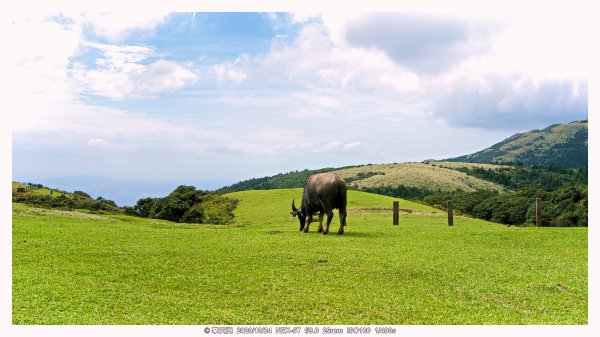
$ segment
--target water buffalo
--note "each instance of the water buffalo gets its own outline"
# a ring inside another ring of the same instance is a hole
[[[340,223],[338,234],[343,234],[346,223],[346,214],[347,188],[344,180],[335,173],[332,172],[328,173],[321,173],[310,176],[305,186],[302,198],[302,202],[300,208],[296,208],[293,199],[291,215],[298,216],[300,224],[300,232],[308,232],[314,214],[319,213],[319,225],[318,232],[324,234],[328,234],[331,221],[333,217],[333,209],[339,209]],[[324,214],[327,214],[327,224],[323,230],[322,222]]]

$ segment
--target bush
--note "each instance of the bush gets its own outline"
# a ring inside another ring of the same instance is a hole
[[[138,216],[138,214],[135,209],[134,207],[128,206],[123,206],[122,208],[123,212],[125,215],[134,216]]]
[[[204,216],[203,222],[213,224],[228,224],[232,222],[234,217],[233,211],[237,205],[238,201],[237,199],[233,199],[214,194],[212,194],[201,198],[202,203],[200,204],[200,208]]]
[[[96,212],[115,213],[121,213],[122,211],[113,201],[104,199],[100,200],[96,200],[84,197],[80,195],[75,195],[71,198],[64,195],[54,197],[49,195],[43,195],[32,193],[21,193],[13,196],[13,201],[40,207],[66,209],[66,210],[83,209]]]
[[[157,199],[153,202],[152,209],[151,207],[149,217],[159,219],[167,220],[175,222],[179,222],[182,217],[191,206],[190,204],[177,198],[165,197],[167,198]]]
[[[74,190],[73,195],[91,199],[91,196],[88,194],[82,191],[75,191]]]
[[[166,197],[162,198],[145,198],[139,200],[133,208],[137,216],[161,219],[175,222],[194,223],[227,224],[232,222],[234,216],[233,211],[237,204],[237,200],[228,198],[218,194],[199,190],[192,186],[185,186],[183,185],[178,187]]]
[[[150,211],[153,205],[155,199],[151,198],[142,198],[144,199],[139,199],[134,207],[133,207],[138,216],[146,218],[150,216]]]
[[[181,222],[188,223],[196,223],[200,224],[204,222],[204,217],[203,210],[200,204],[197,204],[187,210],[184,214],[181,219]]]
[[[525,224],[527,213],[529,206],[532,202],[530,198],[514,196],[505,199],[504,201],[502,197],[496,197],[497,205],[492,211],[490,221],[511,225],[516,225]]]

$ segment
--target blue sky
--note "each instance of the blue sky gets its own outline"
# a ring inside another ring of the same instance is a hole
[[[30,180],[71,175],[92,175],[122,179],[234,181],[298,169],[359,164],[401,162],[450,157],[475,152],[518,132],[588,118],[587,71],[594,61],[587,52],[592,16],[557,12],[534,16],[519,12],[508,15],[466,15],[430,13],[158,13],[138,12],[128,13],[57,13],[13,17],[7,34],[13,49],[6,71],[16,79],[8,95],[13,104],[13,177]]]

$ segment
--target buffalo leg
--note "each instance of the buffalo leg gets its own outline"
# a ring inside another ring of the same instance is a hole
[[[318,233],[322,233],[323,231],[323,227],[322,223],[324,215],[324,214],[325,213],[321,212],[320,211],[318,220],[319,222],[319,226],[317,231]]]
[[[338,231],[338,234],[343,234],[344,232],[344,228],[346,224],[346,212],[345,210],[341,210],[339,211],[340,221],[340,227]]]
[[[307,233],[309,230],[309,226],[312,221],[312,215],[308,215],[305,220],[305,223],[304,228],[302,232],[303,232]]]
[[[326,224],[325,229],[322,233],[324,235],[328,234],[331,221],[332,221],[333,216],[333,212],[330,210],[329,210],[326,212],[327,216],[327,220]]]

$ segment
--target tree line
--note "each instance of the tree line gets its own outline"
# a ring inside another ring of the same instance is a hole
[[[587,185],[588,181],[588,168],[580,168],[566,169],[556,165],[540,166],[536,165],[526,166],[522,164],[508,167],[500,167],[492,169],[478,167],[468,168],[470,167],[456,168],[456,170],[463,172],[474,177],[502,185],[512,190],[516,190],[528,187],[540,188],[546,191],[552,191],[569,184],[576,184]]]
[[[588,195],[587,186],[579,185],[567,185],[550,192],[537,188],[527,187],[514,192],[499,194],[487,191],[472,192],[468,193],[459,191],[448,193],[437,193],[423,198],[423,203],[445,210],[448,200],[452,200],[454,210],[485,220],[510,225],[535,225],[535,198],[542,198],[542,226],[561,227],[588,227]]]

